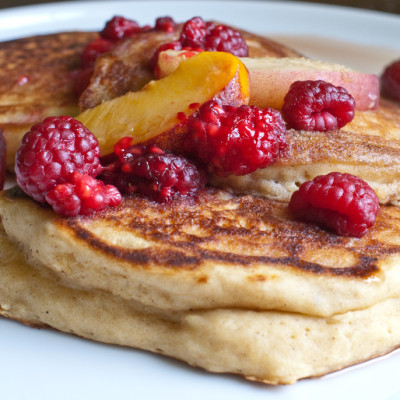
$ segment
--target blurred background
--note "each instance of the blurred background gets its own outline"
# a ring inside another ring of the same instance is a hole
[[[309,0],[306,2],[313,3],[319,3],[332,5],[336,5],[361,8],[380,11],[392,13],[400,14],[400,0]],[[4,8],[21,6],[26,5],[40,4],[54,2],[58,2],[54,0],[0,0],[0,8]],[[292,1],[296,1],[300,2],[300,0],[290,0]],[[280,0],[283,2],[284,0]]]

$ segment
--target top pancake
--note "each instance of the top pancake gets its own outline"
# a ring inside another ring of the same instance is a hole
[[[12,240],[17,241],[31,264],[56,274],[63,284],[87,290],[104,290],[147,309],[174,311],[195,309],[236,308],[291,311],[309,315],[327,316],[369,306],[387,298],[400,295],[400,209],[393,207],[382,207],[376,225],[361,239],[340,237],[308,224],[294,221],[288,213],[287,204],[250,196],[234,196],[222,191],[207,190],[191,201],[180,201],[162,205],[135,196],[125,198],[121,206],[87,217],[63,218],[56,215],[51,209],[41,206],[22,194],[18,188],[3,193],[0,199],[0,213],[6,233]]]

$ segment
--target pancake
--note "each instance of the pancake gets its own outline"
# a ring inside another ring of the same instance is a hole
[[[123,40],[108,53],[98,59],[89,85],[80,97],[79,102],[81,111],[94,107],[103,102],[120,96],[130,91],[140,90],[144,85],[155,78],[154,71],[149,65],[155,51],[160,45],[179,39],[181,24],[175,32],[152,31],[141,33]],[[239,30],[249,46],[249,57],[299,57],[299,53],[270,39],[241,30]]]
[[[143,309],[155,309],[170,312],[183,310],[225,308],[239,308],[259,310],[281,310],[317,316],[327,316],[369,306],[390,297],[400,296],[400,273],[398,266],[400,259],[400,209],[393,207],[382,208],[375,227],[361,239],[339,237],[309,224],[295,222],[288,213],[287,204],[249,196],[234,196],[222,191],[206,190],[191,202],[185,201],[162,205],[136,197],[126,197],[121,206],[88,217],[60,218],[49,208],[41,206],[25,196],[18,188],[3,194],[0,199],[0,213],[6,234],[22,248],[31,264],[56,274],[64,284],[74,287],[105,290],[115,295],[142,305]]]
[[[333,171],[353,174],[365,180],[374,189],[378,196],[381,204],[400,205],[400,108],[397,104],[383,98],[377,110],[356,112],[354,120],[338,131],[326,132],[312,132],[289,130],[287,134],[288,147],[286,153],[272,165],[243,176],[213,177],[213,184],[222,188],[228,189],[238,193],[248,193],[269,198],[274,200],[289,201],[292,194],[303,183],[319,175],[323,175]]]
[[[80,55],[85,45],[98,36],[96,33],[78,32],[68,32],[46,35],[39,35],[10,41],[0,42],[0,115],[0,128],[4,133],[7,145],[7,165],[9,169],[13,170],[15,154],[23,134],[27,132],[32,125],[51,115],[76,115],[78,111],[78,100],[74,92],[74,80],[72,74],[80,65]]]
[[[0,315],[35,326],[50,327],[97,341],[140,348],[176,358],[213,372],[240,374],[248,379],[274,384],[291,384],[302,378],[319,376],[387,353],[400,345],[400,303],[396,273],[400,248],[399,222],[400,212],[397,208],[384,207],[372,232],[364,239],[343,239],[324,232],[313,226],[289,221],[285,216],[285,206],[281,203],[250,197],[232,197],[222,192],[202,193],[196,202],[161,207],[137,197],[126,199],[121,207],[95,216],[63,219],[21,195],[16,188],[1,195],[1,214],[6,233],[1,230],[0,253]],[[303,303],[303,295],[317,305],[324,300],[328,280],[336,281],[330,296],[342,306],[360,288],[369,305],[364,303],[349,311],[319,316]],[[292,295],[301,303],[302,312],[289,312],[283,303],[281,309],[273,299],[256,305],[249,302],[249,290],[256,298],[267,297],[276,284],[290,304]],[[375,295],[379,287],[387,290],[379,296]],[[282,257],[281,252],[290,250],[294,254]],[[55,242],[54,236],[62,235],[64,240]],[[16,218],[17,209],[26,218]],[[135,215],[126,222],[127,212]],[[33,240],[40,230],[45,233]],[[92,256],[89,264],[85,251]],[[290,281],[291,274],[296,283]],[[260,255],[261,242],[264,246]]]

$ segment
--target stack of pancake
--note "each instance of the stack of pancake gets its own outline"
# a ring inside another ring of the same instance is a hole
[[[308,134],[292,131],[288,133],[290,156],[273,166],[268,179],[280,187],[276,192],[258,189],[259,176],[249,177],[250,186],[235,182],[218,182],[230,188],[206,188],[194,198],[160,204],[135,196],[125,197],[121,205],[90,216],[64,218],[29,198],[17,186],[7,190],[0,195],[1,236],[0,251],[0,314],[30,325],[50,327],[98,341],[135,347],[170,356],[214,372],[230,372],[250,379],[273,384],[291,384],[302,378],[322,375],[387,353],[400,345],[400,209],[396,207],[400,148],[399,136],[400,114],[397,105],[383,100],[379,110],[359,113],[353,123],[334,135]],[[382,206],[375,226],[361,239],[341,237],[310,224],[294,221],[288,212],[287,196],[302,179],[339,168],[348,172],[356,171],[374,180]],[[291,50],[253,36],[253,45],[287,56]],[[232,188],[248,193],[234,195]],[[103,56],[110,57],[117,63],[115,54]],[[96,71],[91,83],[96,82]]]

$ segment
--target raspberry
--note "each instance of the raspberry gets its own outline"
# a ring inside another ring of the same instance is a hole
[[[382,93],[387,96],[396,100],[400,100],[400,60],[397,60],[386,67],[381,77],[381,85]]]
[[[302,184],[298,191],[294,192],[289,203],[289,208],[296,218],[309,222],[313,222],[334,231],[339,235],[348,236],[360,237],[364,235],[370,227],[374,225],[379,209],[379,201],[377,196],[373,190],[365,181],[351,174],[344,174],[337,172],[333,172],[326,175],[322,175]]]
[[[141,145],[135,146],[131,146],[132,138],[128,137],[122,139],[116,144],[114,156],[109,159],[109,164],[105,167],[103,172],[99,177],[105,182],[115,185],[124,194],[140,193],[158,202],[167,202],[179,196],[192,196],[201,188],[206,184],[206,175],[193,164],[183,157],[162,150],[155,146],[147,146]]]
[[[89,68],[94,66],[96,59],[101,55],[110,51],[114,45],[112,41],[102,38],[97,38],[87,45],[84,49],[81,55],[81,65],[83,69]]]
[[[320,80],[318,81],[297,81],[292,84],[284,99],[284,104],[282,109],[282,113],[289,127],[300,130],[315,131],[328,131],[341,128],[353,119],[355,114],[355,102],[353,98],[344,88]]]
[[[17,182],[24,192],[39,202],[45,202],[45,197],[48,191],[52,189],[57,185],[69,181],[71,174],[75,171],[95,177],[101,169],[99,159],[100,149],[96,138],[82,123],[70,117],[62,116],[60,117],[48,117],[41,123],[34,125],[28,133],[23,137],[21,145],[17,153],[15,169]]]
[[[195,48],[200,48],[207,51],[220,51],[229,52],[239,57],[244,57],[248,56],[248,48],[246,43],[239,32],[233,29],[223,25],[219,25],[215,26],[213,23],[204,21],[201,17],[194,17],[186,22],[183,27],[179,40],[182,44],[182,47]]]
[[[116,206],[121,202],[122,197],[118,190],[113,185],[105,185],[102,181],[95,179],[88,175],[76,172],[71,175],[70,183],[65,183],[59,184],[47,193],[46,198],[47,202],[52,206],[55,212],[63,216],[89,215],[96,211],[102,210],[109,206]]]
[[[231,28],[227,27],[223,25],[218,25],[205,37],[204,48],[207,51],[217,51],[228,52],[239,57],[247,57],[249,53],[248,52],[248,47],[245,41],[239,32]]]
[[[286,145],[285,130],[285,124],[279,112],[268,108],[262,110],[254,106],[243,106],[237,107],[222,105],[215,101],[210,101],[202,106],[188,121],[188,133],[184,140],[183,147],[186,152],[193,155],[209,165],[209,169],[216,174],[222,176],[233,175],[242,175],[250,173],[259,168],[263,168],[274,162]]]
[[[194,48],[198,47],[203,48],[204,41],[207,34],[207,26],[204,20],[200,17],[195,17],[185,22],[183,26],[181,34],[179,40],[182,44],[183,47],[187,47]]]
[[[156,19],[155,28],[157,30],[159,30],[171,33],[174,32],[174,31],[177,27],[178,26],[171,17],[167,16],[163,17],[161,17]]]
[[[127,37],[141,32],[141,28],[137,22],[132,20],[127,19],[121,16],[115,16],[107,22],[104,28],[100,33],[100,36],[103,38],[114,42]]]

